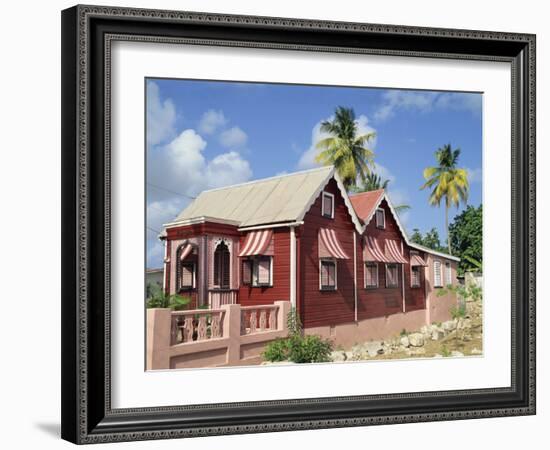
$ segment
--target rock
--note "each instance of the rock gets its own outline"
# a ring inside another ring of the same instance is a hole
[[[408,348],[407,354],[410,356],[417,356],[424,355],[426,352],[427,351],[423,348],[410,348],[409,350]]]
[[[440,358],[444,357],[440,354],[437,354],[433,355],[433,358]]]
[[[464,335],[462,338],[463,341],[466,342],[470,342],[472,339],[471,335]]]
[[[331,358],[333,362],[343,362],[347,360],[347,356],[345,352],[341,351],[333,351],[331,354]]]
[[[445,336],[445,334],[443,330],[438,328],[434,328],[432,332],[431,339],[435,341],[437,341],[441,339]]]
[[[420,328],[420,333],[421,333],[426,336],[432,335],[431,334],[432,330],[432,326],[429,325],[425,325]]]
[[[372,341],[364,344],[364,347],[369,357],[374,357],[385,352],[381,342],[379,341]]]
[[[471,321],[470,319],[462,318],[458,320],[457,325],[457,330],[461,330],[469,328],[471,328]]]
[[[458,351],[453,350],[451,353],[451,357],[463,357],[464,355],[464,354]]]
[[[449,332],[455,330],[457,326],[457,324],[455,320],[448,320],[450,321],[443,322],[442,327],[444,331]]]
[[[480,355],[484,353],[480,350],[476,348],[473,348],[470,353],[472,354],[470,355]]]
[[[352,347],[352,359],[357,361],[358,360],[362,360],[369,359],[370,356],[367,348],[366,344],[358,344]]]
[[[297,364],[293,362],[288,360],[283,360],[285,361],[279,361],[275,362],[265,361],[261,362],[261,365],[276,365],[274,366],[283,365],[288,365]]]
[[[400,340],[400,344],[401,346],[406,348],[410,346],[409,336],[402,336]]]
[[[421,347],[425,344],[424,335],[420,333],[413,333],[408,336],[409,342],[411,346],[416,347]]]

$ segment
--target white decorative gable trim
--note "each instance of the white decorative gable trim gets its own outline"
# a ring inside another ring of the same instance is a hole
[[[303,221],[306,214],[328,184],[331,179],[334,178],[336,182],[345,204],[351,217],[356,230],[359,234],[363,233],[365,227],[363,226],[354,209],[343,184],[340,178],[333,167],[323,182],[318,187],[305,206],[301,214],[295,222],[299,222]]]

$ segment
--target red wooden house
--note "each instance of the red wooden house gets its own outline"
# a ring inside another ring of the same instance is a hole
[[[385,338],[404,329],[413,330],[424,324],[447,319],[449,306],[456,300],[450,295],[436,298],[433,294],[434,287],[455,283],[457,258],[427,249],[409,241],[389,200],[383,190],[348,196],[332,166],[202,192],[173,222],[165,225],[165,291],[191,296],[195,305],[215,308],[228,303],[247,305],[269,304],[279,300],[289,300],[299,313],[306,332],[332,337],[337,343],[348,344],[372,338]]]

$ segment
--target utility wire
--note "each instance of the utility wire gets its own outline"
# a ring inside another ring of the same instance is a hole
[[[155,233],[157,234],[161,234],[161,232],[152,228],[148,226],[146,228],[150,231]]]
[[[151,183],[148,183],[146,184],[154,188],[158,189],[177,195],[193,200],[197,197],[195,197],[191,196],[174,191],[170,190],[165,188]]]

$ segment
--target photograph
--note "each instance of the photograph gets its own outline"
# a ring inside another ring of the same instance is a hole
[[[483,93],[358,86],[315,85],[148,77],[144,81],[145,106],[145,256],[143,302],[146,334],[144,355],[146,371],[317,363],[355,363],[410,359],[483,358]]]

